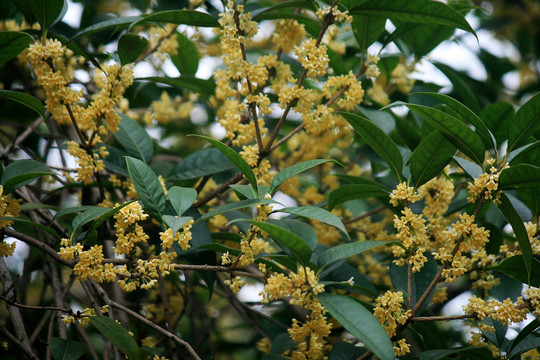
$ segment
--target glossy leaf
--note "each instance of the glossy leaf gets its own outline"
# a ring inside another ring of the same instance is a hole
[[[400,182],[402,181],[403,160],[400,151],[390,137],[372,122],[365,118],[356,114],[341,112],[340,114],[350,123],[353,128],[362,138],[389,166],[397,177]]]
[[[418,93],[431,96],[444,103],[450,111],[447,111],[450,115],[463,122],[468,123],[474,126],[476,130],[475,130],[482,140],[485,146],[489,148],[495,148],[496,146],[494,138],[485,124],[482,119],[466,106],[453,98],[447,95],[439,93],[426,92],[424,93]]]
[[[317,263],[321,269],[329,267],[331,268],[333,264],[346,259],[352,256],[360,254],[364,252],[375,248],[384,245],[392,244],[396,242],[390,241],[362,241],[360,242],[355,242],[334,246],[321,253],[318,258]]]
[[[456,162],[465,172],[472,179],[479,177],[484,172],[481,166],[466,159],[456,156],[452,157]]]
[[[165,84],[170,85],[177,88],[183,88],[191,90],[197,92],[203,96],[207,98],[214,94],[215,90],[215,83],[211,80],[200,79],[195,77],[191,75],[183,75],[177,78],[163,77],[148,77],[138,78],[135,80],[146,80]]]
[[[115,138],[130,155],[139,159],[147,163],[151,162],[153,156],[154,148],[153,141],[144,128],[135,121],[123,114],[120,114],[121,120],[118,130],[114,135]]]
[[[197,193],[195,189],[189,188],[185,188],[176,186],[172,186],[168,191],[168,197],[174,209],[180,217],[186,210],[190,208],[195,201],[197,197]]]
[[[277,174],[274,177],[270,186],[270,193],[272,194],[276,192],[280,185],[289,179],[309,169],[327,162],[333,162],[339,164],[336,160],[320,159],[315,159],[302,162],[292,165],[282,170]]]
[[[41,26],[44,31],[57,22],[61,20],[67,10],[67,0],[30,0],[25,3],[30,7],[30,8],[36,20]]]
[[[532,270],[530,280],[529,279],[526,272],[522,271],[526,268],[523,255],[515,255],[501,261],[498,265],[488,268],[491,270],[497,271],[505,274],[516,280],[528,285],[536,287],[540,287],[540,262],[536,258],[532,258]]]
[[[152,22],[162,22],[195,26],[202,27],[220,27],[219,22],[209,14],[193,10],[170,10],[168,11],[156,12],[143,17],[142,19],[135,22],[130,26],[133,27],[142,24]]]
[[[384,33],[386,21],[385,17],[371,17],[359,15],[353,15],[353,21],[351,25],[354,35],[359,45],[361,50],[364,51],[380,37]]]
[[[130,360],[139,360],[139,350],[135,341],[125,328],[114,320],[105,316],[94,316],[90,318],[90,324],[94,326],[104,337],[112,343]]]
[[[503,170],[500,175],[499,180],[499,189],[505,190],[510,189],[537,188],[540,188],[540,167],[535,166],[527,164],[520,164]]]
[[[102,21],[92,25],[80,31],[73,36],[70,40],[71,41],[75,40],[82,37],[88,36],[97,32],[102,31],[116,27],[123,28],[127,27],[128,25],[138,21],[142,19],[142,16],[128,16],[126,17],[120,17],[112,19]]]
[[[173,237],[188,221],[192,220],[192,217],[182,217],[167,215],[163,215],[163,219],[165,223],[168,227],[172,229],[173,233]]]
[[[122,65],[125,65],[129,63],[135,62],[138,58],[144,51],[149,41],[143,37],[139,36],[135,34],[127,33],[122,36],[119,40],[118,45],[118,54]]]
[[[49,340],[48,344],[52,357],[56,360],[74,360],[78,359],[83,356],[86,351],[86,345],[82,343],[70,340],[54,337]]]
[[[244,200],[223,205],[215,208],[211,211],[205,214],[198,219],[195,223],[198,223],[219,214],[221,214],[229,211],[243,209],[248,207],[257,205],[262,204],[267,204],[276,203],[275,201],[268,199],[247,199],[249,200]]]
[[[330,212],[324,209],[318,207],[312,206],[303,206],[301,207],[289,207],[276,210],[276,212],[283,212],[312,219],[322,222],[326,224],[334,227],[338,229],[348,238],[349,238],[348,232],[342,222],[337,216]]]
[[[5,168],[0,179],[0,184],[4,186],[4,193],[9,193],[16,189],[17,189],[30,183],[40,176],[49,175],[54,175],[47,166],[34,160],[25,159],[13,162]]]
[[[464,347],[462,348],[457,348],[445,350],[427,350],[421,353],[419,360],[436,360],[445,359],[452,355],[461,356],[458,358],[465,359],[489,359],[493,358],[489,349],[485,348],[473,347]]]
[[[59,239],[61,238],[57,232],[55,230],[48,226],[33,222],[33,221],[22,218],[16,217],[0,217],[0,221],[12,221],[16,223],[19,223],[40,229],[50,234],[56,238]]]
[[[252,17],[255,21],[259,21],[264,17],[261,15],[278,10],[289,9],[305,9],[315,11],[316,9],[311,1],[305,0],[290,0],[286,1],[270,6],[266,7],[256,10],[251,13]]]
[[[45,110],[43,104],[36,98],[30,95],[24,93],[8,90],[0,90],[0,96],[4,97],[11,100],[18,102],[34,111],[39,115],[45,118]]]
[[[500,197],[501,202],[498,207],[498,208],[510,225],[511,225],[520,247],[525,266],[527,278],[531,278],[533,262],[532,250],[528,235],[522,220],[507,196],[503,193]]]
[[[500,101],[489,105],[482,109],[478,115],[486,125],[494,136],[498,144],[502,144],[507,138],[508,130],[515,112],[513,105],[506,102]]]
[[[531,152],[537,150],[540,146],[540,140],[533,142],[518,148],[510,152],[508,155],[507,162],[511,163],[517,158],[521,158],[525,156]]]
[[[392,344],[385,330],[376,318],[362,305],[356,300],[348,296],[327,293],[317,294],[317,298],[328,312],[350,333],[364,344],[374,355],[383,360],[394,360],[395,356]]]
[[[295,219],[285,218],[279,219],[275,219],[269,218],[266,222],[276,225],[285,229],[297,235],[301,238],[306,241],[313,251],[317,247],[318,243],[317,235],[314,229],[308,224],[304,222]]]
[[[161,184],[158,178],[151,168],[142,161],[132,157],[126,157],[127,168],[133,183],[135,189],[141,201],[144,208],[149,215],[159,220],[166,209],[166,198]]]
[[[350,9],[350,14],[358,14],[366,16],[376,16],[400,21],[427,24],[439,24],[461,29],[471,33],[476,36],[477,35],[465,19],[463,15],[445,4],[440,2],[427,0],[421,0],[402,2],[391,0],[367,0]]]
[[[176,33],[176,37],[178,46],[177,50],[177,54],[171,54],[170,57],[173,63],[177,68],[181,74],[186,75],[194,75],[197,71],[199,63],[199,55],[198,50],[194,43],[185,35],[180,33]]]
[[[312,251],[310,247],[306,241],[297,235],[273,223],[263,222],[251,220],[236,220],[239,221],[245,221],[256,226],[271,235],[274,240],[285,246],[299,263],[304,265],[308,263],[311,257]]]
[[[220,141],[216,140],[212,138],[200,135],[193,135],[204,139],[209,142],[226,156],[242,173],[255,190],[257,187],[257,181],[252,169],[242,157],[235,151],[225,144]]]
[[[335,190],[330,193],[329,197],[329,201],[328,205],[329,209],[333,209],[337,206],[343,203],[351,200],[375,197],[388,197],[388,192],[378,186],[366,184],[353,184],[349,185],[342,186]]]
[[[30,44],[32,40],[31,36],[25,33],[16,31],[0,31],[0,65],[1,65],[16,57],[18,55]]]
[[[411,174],[413,178],[415,187],[417,188],[439,174],[449,162],[452,158],[456,151],[456,148],[444,138],[439,131],[435,131],[424,138],[413,152],[409,159]]]
[[[530,334],[535,332],[540,326],[540,322],[538,319],[534,319],[522,329],[519,333],[514,339],[511,346],[510,350],[514,349],[516,346]]]
[[[236,168],[236,166],[224,155],[216,148],[207,148],[193,153],[187,156],[178,163],[170,180],[174,181],[196,179],[204,176],[211,175]]]
[[[530,136],[540,129],[540,93],[538,93],[534,96],[523,105],[520,108],[515,115],[509,127],[508,138],[508,152],[525,144]]]
[[[404,104],[410,109],[441,130],[443,134],[447,135],[447,139],[462,152],[478,164],[482,164],[484,159],[484,153],[485,149],[481,139],[474,131],[457,119],[439,110],[425,106],[410,104]]]

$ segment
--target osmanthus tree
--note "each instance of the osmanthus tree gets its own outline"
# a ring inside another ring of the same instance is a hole
[[[538,227],[540,203],[540,107],[538,57],[540,5],[534,1],[469,1],[391,0],[128,1],[4,0],[0,2],[0,232],[0,352],[2,359],[370,359],[443,359],[538,358],[540,299],[540,235]],[[478,34],[491,31],[516,52],[512,59],[494,55],[474,42],[488,78],[482,82],[448,65],[433,62],[453,85],[449,92],[430,82],[412,79],[416,65],[443,41],[478,37],[465,18],[468,13],[478,24]],[[64,16],[72,5],[83,10],[79,19]],[[518,86],[506,88],[503,76],[519,77]],[[459,297],[462,307],[444,305]]]

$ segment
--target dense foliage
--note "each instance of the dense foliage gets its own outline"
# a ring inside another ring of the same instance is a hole
[[[251,1],[151,0],[1,0],[0,5],[0,354],[3,359],[333,359],[443,359],[538,358],[540,303],[540,102],[538,69],[540,5],[538,1],[326,0]],[[448,41],[459,47],[471,46],[486,73],[485,79],[444,63],[431,62],[453,85],[445,88],[414,76],[419,64],[427,64],[431,50]],[[490,33],[512,56],[491,53],[484,42]]]

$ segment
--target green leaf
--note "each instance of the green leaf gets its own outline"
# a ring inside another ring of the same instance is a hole
[[[50,234],[56,238],[59,239],[61,238],[57,232],[51,228],[45,225],[28,220],[23,218],[17,217],[0,217],[0,221],[12,221],[14,222],[23,224],[38,228]]]
[[[271,223],[269,223],[251,220],[243,220],[239,219],[234,221],[245,221],[258,227],[273,237],[273,239],[285,246],[293,255],[295,259],[303,265],[306,265],[311,257],[312,251],[310,247],[306,241],[297,235],[281,227]]]
[[[152,159],[154,151],[153,141],[144,128],[135,121],[123,114],[119,114],[121,119],[120,125],[118,127],[118,131],[113,134],[115,138],[122,146],[126,150],[128,154],[141,160],[147,163],[150,163]]]
[[[244,200],[223,205],[215,208],[211,211],[205,214],[195,221],[196,224],[207,219],[219,214],[234,210],[237,210],[261,204],[267,204],[276,203],[278,202],[268,199],[247,199],[249,200]]]
[[[262,15],[280,9],[305,9],[315,11],[316,9],[311,1],[303,0],[292,0],[286,1],[270,6],[266,7],[261,7],[256,10],[252,11],[251,14],[253,20],[258,21],[262,20]]]
[[[374,355],[383,360],[394,360],[395,356],[392,344],[385,330],[376,318],[362,305],[357,301],[349,296],[326,293],[318,294],[317,298],[330,314],[350,333],[363,343]]]
[[[538,319],[534,319],[522,329],[513,341],[510,350],[514,349],[516,346],[530,334],[540,327],[540,322]]]
[[[67,10],[67,0],[28,0],[26,4],[29,6],[36,20],[41,26],[44,31],[54,24],[62,19],[64,15]]]
[[[92,25],[76,33],[69,41],[73,41],[81,37],[90,35],[97,32],[106,30],[114,27],[125,28],[129,25],[144,18],[141,16],[129,16],[127,17],[121,17],[113,19],[105,20]]]
[[[168,227],[172,229],[173,233],[173,237],[188,221],[192,220],[192,217],[182,217],[167,215],[163,215],[163,219],[165,223]]]
[[[493,136],[486,125],[480,117],[467,107],[458,101],[448,95],[430,92],[422,92],[418,93],[428,95],[437,99],[444,103],[447,107],[446,112],[450,115],[463,122],[468,123],[474,126],[478,135],[479,135],[486,147],[491,148],[496,148],[495,140]]]
[[[139,360],[139,355],[138,346],[133,338],[124,327],[111,318],[104,316],[92,316],[89,323],[94,326],[104,337],[110,341],[130,360]]]
[[[18,102],[34,111],[39,115],[45,118],[45,112],[43,104],[36,98],[30,95],[23,93],[14,91],[6,90],[0,90],[0,96],[10,99],[14,101]]]
[[[178,47],[177,49],[178,53],[174,55],[170,55],[172,61],[182,75],[194,75],[197,71],[199,63],[199,55],[198,50],[194,43],[185,35],[181,33],[176,33]]]
[[[71,239],[75,239],[80,233],[82,227],[90,222],[95,220],[113,209],[102,207],[94,206],[90,206],[80,214],[75,217],[72,221],[72,228],[73,228],[72,232]]]
[[[167,11],[158,12],[145,16],[140,20],[134,22],[130,27],[131,28],[137,25],[152,22],[163,22],[203,27],[220,27],[219,22],[211,15],[199,11],[189,10],[171,10]]]
[[[527,278],[530,279],[532,272],[533,261],[531,245],[529,240],[528,235],[522,220],[507,196],[503,193],[500,197],[501,202],[498,207],[501,212],[513,229],[521,249],[523,258],[527,272]]]
[[[386,19],[382,17],[371,17],[359,15],[353,15],[353,21],[351,25],[354,35],[363,53],[371,45],[383,34],[385,29]]]
[[[382,188],[383,187],[367,184],[354,184],[342,186],[335,190],[330,193],[329,197],[329,201],[328,205],[329,209],[333,209],[337,206],[343,203],[351,200],[368,198],[373,197],[388,197],[388,192]]]
[[[350,9],[349,14],[358,14],[366,16],[382,17],[400,21],[427,24],[439,24],[461,29],[471,33],[476,37],[476,33],[460,13],[443,3],[435,1],[425,0],[406,1],[384,0],[367,0]]]
[[[479,105],[477,93],[472,90],[467,81],[467,77],[450,66],[436,62],[432,62],[449,80],[452,84],[455,93],[461,97],[460,100],[475,112],[480,112],[481,107]]]
[[[478,178],[480,175],[484,173],[484,172],[481,166],[470,161],[466,159],[456,156],[452,157],[456,162],[465,172],[472,179]]]
[[[527,267],[526,266],[523,255],[515,255],[501,261],[498,265],[489,268],[489,270],[497,271],[503,273],[516,280],[528,285],[536,287],[540,287],[540,262],[536,258],[532,258],[532,270],[531,275],[529,280],[527,273],[522,270]]]
[[[532,151],[537,150],[540,146],[540,140],[533,142],[518,148],[510,152],[508,155],[507,161],[510,163],[516,158],[520,158],[528,154]]]
[[[176,88],[183,88],[191,90],[200,93],[202,96],[207,98],[213,95],[215,91],[215,84],[213,80],[209,79],[206,80],[197,78],[191,75],[183,75],[177,78],[161,77],[148,77],[138,78],[135,80],[145,80],[160,83],[166,84],[172,86]]]
[[[260,197],[258,192],[253,189],[254,188],[250,185],[241,185],[233,184],[228,187],[232,188],[239,197],[240,198],[244,197],[248,199],[257,199]],[[260,193],[264,194],[264,192],[260,192],[260,188],[259,190]]]
[[[274,224],[287,230],[297,235],[306,241],[312,250],[315,250],[318,244],[317,236],[314,229],[308,224],[304,222],[297,220],[288,218],[276,219],[271,218],[266,221],[269,223]]]
[[[52,221],[54,221],[62,217],[78,212],[84,211],[89,209],[93,207],[91,206],[86,205],[84,206],[78,206],[66,208],[62,209],[55,213],[53,217]]]
[[[148,165],[138,159],[130,157],[126,157],[127,168],[136,191],[145,209],[149,214],[151,216],[159,220],[166,209],[166,198],[161,184],[157,176]]]
[[[55,337],[54,337],[49,340],[48,345],[52,355],[55,360],[75,360],[80,358],[86,351],[86,345],[82,343],[78,342]]]
[[[538,93],[520,107],[515,115],[509,127],[508,138],[508,152],[525,144],[530,136],[540,129],[540,93]]]
[[[32,182],[38,177],[46,175],[56,175],[50,171],[49,167],[34,160],[26,159],[24,160],[17,160],[6,167],[3,172],[0,180],[0,184],[4,186],[4,193],[6,194],[11,192],[16,189],[26,185]]]
[[[236,168],[236,166],[224,155],[216,148],[207,148],[196,152],[195,152],[187,156],[179,162],[174,171],[174,175],[171,176],[169,180],[174,181],[196,179],[204,176],[211,175]]]
[[[403,166],[403,160],[400,152],[396,145],[388,135],[387,135],[378,127],[374,123],[363,117],[352,113],[340,112],[341,115],[351,124],[353,128],[372,149],[384,160],[396,175],[400,183],[403,178],[402,172]]]
[[[200,135],[193,135],[204,139],[209,142],[220,151],[239,169],[256,191],[258,191],[257,182],[256,178],[251,168],[243,158],[235,151],[225,144],[220,141],[216,140],[212,138]]]
[[[324,209],[318,207],[312,206],[303,206],[301,207],[292,207],[282,208],[275,211],[276,212],[283,212],[312,219],[319,221],[331,226],[335,227],[344,233],[346,237],[350,239],[349,235],[345,227],[342,222],[337,216],[330,212]]]
[[[337,164],[340,163],[334,160],[324,159],[314,159],[294,164],[282,170],[277,174],[273,177],[270,189],[270,193],[273,194],[276,192],[280,185],[289,179],[309,169],[324,163],[333,162]]]
[[[195,201],[197,197],[197,193],[195,189],[173,186],[169,190],[167,195],[174,209],[180,217],[186,210],[190,208]]]
[[[500,175],[499,180],[499,189],[505,190],[512,189],[535,188],[540,187],[540,168],[532,165],[526,164],[520,164],[503,170]]]
[[[408,161],[410,164],[411,173],[416,189],[440,173],[453,157],[457,149],[445,139],[438,130],[433,132],[423,139],[411,155]]]
[[[447,135],[447,139],[462,152],[478,164],[483,164],[485,149],[481,139],[474,131],[457,119],[437,109],[421,105],[407,104],[403,104],[432,124],[441,130],[443,134]]]
[[[489,105],[483,108],[479,114],[483,121],[494,136],[498,144],[502,144],[507,138],[509,126],[515,113],[513,104],[501,101]]]
[[[146,38],[139,36],[135,34],[127,33],[120,38],[118,42],[118,54],[122,65],[125,65],[129,63],[135,62],[138,58],[144,51],[147,47],[148,41]]]
[[[458,358],[463,359],[467,359],[471,360],[475,359],[479,360],[486,359],[492,359],[493,357],[489,349],[485,348],[471,347],[464,347],[462,348],[457,348],[446,350],[431,350],[423,351],[420,355],[420,360],[436,360],[445,359],[452,355],[458,354]]]
[[[331,271],[333,265],[352,256],[357,255],[363,252],[370,250],[379,246],[392,244],[397,242],[391,241],[362,241],[360,242],[354,242],[340,245],[332,247],[320,254],[318,258],[317,263],[321,270],[327,267],[331,267],[326,271]]]
[[[30,44],[32,40],[31,36],[25,33],[16,31],[0,31],[0,65],[4,64],[18,55]]]

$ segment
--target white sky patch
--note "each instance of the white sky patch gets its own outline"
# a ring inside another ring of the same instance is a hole
[[[80,25],[80,21],[83,11],[83,5],[79,3],[75,3],[69,0],[68,1],[68,8],[66,13],[62,21],[74,28],[78,29]]]

